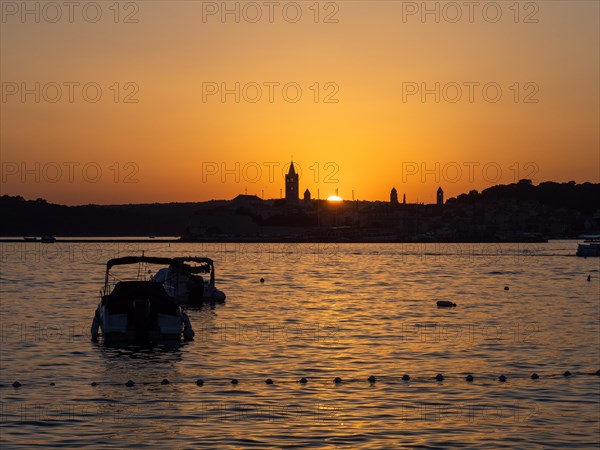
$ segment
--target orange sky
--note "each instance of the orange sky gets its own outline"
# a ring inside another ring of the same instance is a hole
[[[524,178],[546,181],[600,182],[599,2],[589,1],[482,2],[470,12],[464,2],[427,2],[433,13],[422,16],[422,2],[365,1],[274,3],[271,17],[266,2],[228,2],[226,7],[240,12],[221,17],[223,2],[192,2],[141,1],[120,3],[117,18],[113,2],[98,2],[102,16],[94,23],[97,10],[83,1],[71,11],[63,2],[28,4],[32,11],[24,11],[22,2],[2,2],[0,78],[2,82],[1,125],[2,194],[42,197],[60,204],[223,200],[244,192],[277,199],[283,186],[283,169],[292,156],[302,170],[299,187],[325,198],[337,189],[343,198],[387,199],[393,186],[411,202],[434,202],[438,185],[450,196]],[[234,91],[221,97],[221,87]],[[302,97],[292,103],[299,86]],[[98,87],[102,97],[93,102]],[[494,102],[498,87],[503,95]],[[422,87],[432,91],[423,98]],[[292,24],[298,11],[303,15]]]

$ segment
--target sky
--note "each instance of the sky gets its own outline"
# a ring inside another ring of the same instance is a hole
[[[1,2],[0,73],[2,92],[0,107],[1,193],[65,204],[181,202],[229,199],[243,193],[278,199],[284,186],[284,174],[292,158],[300,175],[300,189],[323,199],[337,191],[343,199],[388,200],[392,186],[409,202],[434,203],[437,187],[442,186],[446,198],[525,178],[538,182],[600,182],[600,2],[592,1],[407,2],[403,1],[271,2],[131,1],[127,2]]]

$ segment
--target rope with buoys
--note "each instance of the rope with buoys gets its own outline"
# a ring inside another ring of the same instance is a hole
[[[412,377],[407,374],[400,376],[377,376],[371,375],[367,378],[353,378],[343,379],[339,377],[311,376],[292,379],[288,377],[277,379],[271,378],[261,379],[261,383],[269,385],[292,383],[306,385],[310,382],[330,382],[335,385],[364,382],[374,385],[378,383],[389,384],[415,384],[413,383],[452,381],[460,378],[469,383],[477,381],[491,381],[496,380],[502,383],[512,380],[527,379],[535,380],[550,379],[563,379],[586,376],[593,376],[600,377],[600,370],[593,372],[572,372],[567,370],[561,374],[552,374],[540,375],[535,372],[529,375],[512,375],[508,377],[503,374],[493,377],[489,375],[476,378],[473,374],[448,376],[439,373],[434,376],[422,376]],[[171,380],[164,378],[160,381],[136,382],[130,379],[125,382],[102,382],[92,381],[89,385],[93,387],[102,386],[114,386],[123,385],[127,387],[133,387],[137,385],[167,385],[174,384]],[[243,383],[244,379],[233,378],[227,379],[214,377],[207,380],[199,378],[192,381],[179,381],[174,383],[181,384],[194,383],[200,387],[210,382],[215,385],[228,384],[235,386]],[[17,380],[9,385],[16,389],[27,386],[34,386],[37,384],[23,384]],[[245,381],[246,385],[255,381],[251,379]],[[57,382],[50,382],[49,386],[56,386]],[[4,383],[0,383],[0,388],[7,387]]]

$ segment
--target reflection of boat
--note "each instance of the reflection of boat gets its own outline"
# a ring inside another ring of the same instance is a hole
[[[150,361],[166,361],[161,358],[165,355],[170,356],[167,360],[168,364],[181,359],[181,349],[190,342],[186,341],[176,340],[164,340],[157,342],[135,342],[123,340],[108,340],[98,343],[98,348],[104,357],[115,358],[121,358]],[[131,366],[126,368],[130,370]]]
[[[576,255],[582,257],[600,257],[600,236],[582,236],[583,239],[585,239],[583,243],[579,243]]]
[[[96,364],[94,379],[99,390],[98,396],[111,395],[117,385],[121,385],[127,380],[131,378],[136,382],[143,380],[180,379],[182,375],[178,369],[178,364],[183,358],[183,349],[191,342],[179,340],[164,340],[152,342],[113,340],[108,341],[103,339],[91,346],[96,354],[103,360],[101,365]],[[176,413],[174,404],[169,410],[170,414]]]
[[[44,243],[55,243],[57,239],[50,235],[43,235],[41,238],[41,242]]]
[[[172,263],[166,268],[160,269],[151,280],[163,283],[167,293],[175,298],[179,303],[190,306],[199,306],[206,302],[212,303],[225,301],[226,296],[224,292],[216,288],[215,283],[215,272],[213,259],[201,257],[179,257],[172,259]],[[208,279],[204,280],[201,274],[205,274]]]
[[[101,293],[101,300],[95,314],[91,329],[92,339],[97,339],[100,328],[105,339],[134,339],[138,340],[181,339],[182,333],[185,339],[192,339],[194,335],[189,319],[182,309],[180,304],[166,292],[163,284],[155,281],[143,279],[147,264],[172,264],[172,258],[140,257],[131,256],[113,259],[107,262],[104,288]],[[131,265],[138,265],[136,279],[129,281],[124,281],[115,277],[110,271],[114,266]]]

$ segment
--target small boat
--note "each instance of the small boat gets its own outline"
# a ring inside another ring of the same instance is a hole
[[[23,239],[26,242],[34,242],[38,241],[37,237],[28,237],[24,236]]]
[[[144,341],[153,341],[167,339],[181,340],[182,334],[184,339],[189,340],[193,339],[194,333],[189,318],[175,298],[167,293],[162,283],[156,281],[144,279],[147,275],[147,265],[152,264],[168,265],[172,263],[172,258],[147,257],[142,255],[138,257],[132,256],[118,258],[109,260],[106,265],[105,282],[101,294],[101,299],[95,313],[91,329],[92,339],[97,341],[100,329],[105,340],[118,339]],[[137,274],[133,280],[123,280],[114,276],[111,271],[114,266],[137,265]]]
[[[216,288],[215,283],[215,271],[213,259],[202,257],[174,257],[168,268],[160,269],[152,278],[152,280],[162,283],[167,293],[172,296],[181,304],[189,306],[201,306],[205,303],[225,302],[226,296],[224,292]],[[202,278],[203,273],[207,279]]]
[[[56,242],[56,238],[50,235],[43,235],[41,238],[41,242],[44,243],[54,243]]]
[[[600,257],[600,236],[582,236],[583,239],[585,239],[583,243],[579,243],[577,251],[575,256],[586,257]]]

